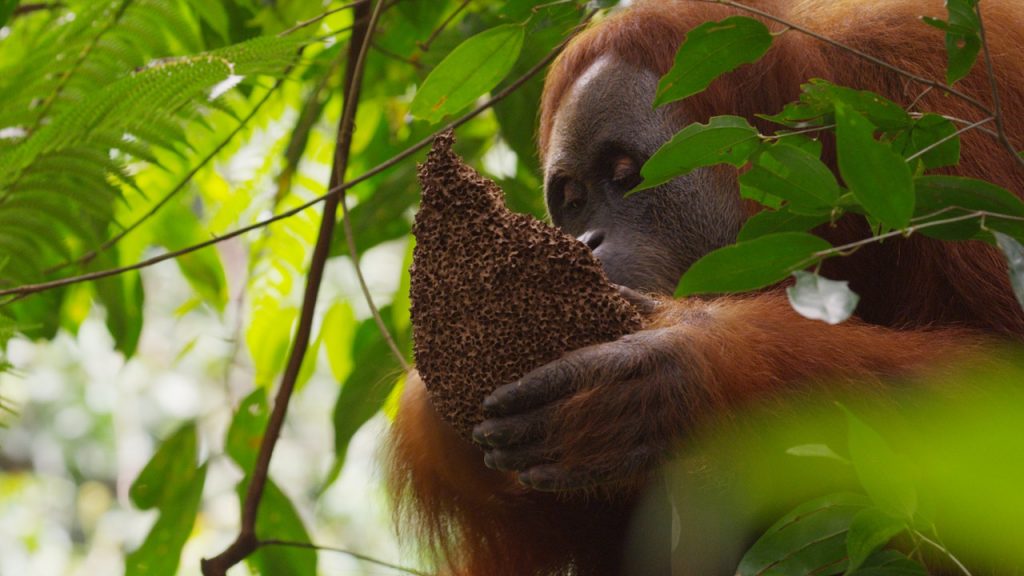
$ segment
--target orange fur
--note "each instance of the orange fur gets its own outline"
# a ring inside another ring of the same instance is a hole
[[[1024,338],[1024,314],[1013,298],[1001,253],[979,242],[945,243],[918,237],[866,247],[854,256],[830,261],[823,270],[828,277],[849,280],[862,299],[857,319],[835,327],[798,317],[779,292],[704,300],[662,301],[647,328],[671,332],[673,348],[656,351],[677,360],[667,365],[686,368],[685,373],[662,374],[612,389],[599,383],[571,398],[562,408],[559,444],[566,465],[597,465],[630,461],[624,447],[635,445],[601,425],[611,419],[629,418],[636,423],[631,432],[646,439],[677,440],[696,425],[725,420],[740,406],[783,402],[780,392],[829,387],[881,390],[887,378],[922,374],[953,359],[972,355],[994,337]],[[649,469],[634,470],[621,485],[602,493],[552,495],[526,491],[509,475],[484,468],[481,451],[463,441],[436,416],[418,378],[410,378],[393,431],[391,447],[391,488],[398,502],[399,525],[418,537],[444,572],[464,575],[619,574],[625,530],[639,490],[649,478]],[[723,76],[705,92],[674,105],[682,125],[722,114],[738,114],[770,130],[754,113],[775,113],[798,96],[800,83],[815,77],[879,93],[908,106],[925,88],[880,67],[792,30],[779,35],[763,61]],[[759,0],[751,4],[922,76],[941,79],[946,68],[942,33],[916,21],[919,15],[945,16],[941,0]],[[601,55],[613,54],[631,64],[665,73],[687,31],[699,23],[743,13],[725,7],[699,2],[649,0],[609,18],[574,40],[550,71],[541,102],[539,152],[546,155],[553,117],[573,82]],[[1024,148],[1024,10],[1017,0],[985,0],[982,5],[1009,133],[1015,146]],[[992,137],[975,131],[962,137],[962,165],[954,172],[994,181],[1020,195],[1024,190],[1024,173]],[[975,121],[982,113],[958,99],[932,89],[916,108]],[[820,233],[836,244],[862,238],[868,231],[861,220],[848,218]],[[957,86],[985,103],[992,101],[983,64]],[[660,383],[682,379],[693,384],[689,390]]]

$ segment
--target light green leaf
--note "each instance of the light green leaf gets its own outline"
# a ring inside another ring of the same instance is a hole
[[[691,124],[679,132],[644,163],[640,173],[644,181],[630,193],[652,188],[704,166],[726,163],[736,166],[743,165],[759,144],[758,133],[745,119],[735,116],[718,116],[710,119],[708,124]]]
[[[1009,236],[993,230],[992,234],[995,236],[997,243],[1004,253],[1008,263],[1011,283],[1017,299],[1021,306],[1024,307],[1024,245],[1013,238]]]
[[[772,37],[765,25],[754,19],[736,16],[715,22],[708,22],[689,31],[684,42],[676,53],[674,65],[660,80],[653,105],[656,107],[697,94],[707,88],[710,83],[722,74],[731,71],[743,64],[757,62],[772,44]]]
[[[254,308],[250,324],[246,332],[246,343],[253,361],[256,373],[255,379],[257,386],[268,386],[284,368],[294,323],[298,315],[298,309],[294,307],[280,308],[278,302],[266,298]]]
[[[794,285],[787,287],[786,291],[788,299],[793,309],[803,317],[814,320],[820,320],[832,325],[838,324],[848,319],[853,313],[859,301],[859,296],[850,289],[847,281],[835,281],[824,278],[814,273],[799,270],[792,273],[796,280]]]
[[[914,191],[912,174],[906,162],[885,143],[875,140],[873,135],[875,127],[863,116],[843,103],[837,103],[835,110],[837,127],[836,132],[838,162],[841,175],[857,199],[870,214],[893,228],[903,228],[908,225],[914,210]]]
[[[892,516],[877,508],[872,507],[860,511],[854,517],[850,525],[846,540],[846,545],[849,562],[846,573],[847,575],[859,568],[872,554],[886,544],[894,537],[908,528],[905,521]]]
[[[347,302],[342,300],[334,304],[325,315],[321,329],[321,334],[324,340],[329,364],[333,377],[339,382],[343,382],[352,369],[352,349],[356,328],[358,324],[351,307]]]
[[[842,407],[847,419],[850,457],[862,485],[867,493],[878,507],[889,513],[908,520],[912,519],[917,509],[917,494],[905,461],[895,454],[884,439],[875,431],[846,408]]]
[[[484,31],[468,39],[457,47],[431,72],[417,92],[411,104],[410,111],[416,117],[435,123],[450,114],[457,112],[497,85],[509,72],[518,58],[525,36],[525,27],[519,24],[507,24]]]
[[[833,206],[840,196],[840,189],[832,172],[819,158],[800,148],[783,143],[763,147],[754,157],[751,168],[740,177],[741,185],[787,201],[792,212],[814,213]]]
[[[737,571],[737,576],[805,576],[809,574],[834,574],[842,571],[846,564],[845,535],[855,515],[868,505],[867,499],[860,495],[843,493],[826,496],[806,503],[794,509],[778,521],[761,536],[744,556]],[[822,571],[827,567],[829,572]]]
[[[783,279],[798,267],[813,264],[814,254],[831,248],[828,242],[811,234],[799,232],[787,232],[768,235],[722,248],[706,255],[691,266],[681,279],[676,290],[677,297],[705,293],[725,293],[752,290],[770,285]]]

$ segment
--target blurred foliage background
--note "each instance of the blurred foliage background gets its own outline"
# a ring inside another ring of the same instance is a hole
[[[3,0],[0,14],[0,290],[130,264],[207,240],[312,200],[326,191],[341,103],[341,80],[353,12],[345,2],[322,0],[73,0],[49,4]],[[0,447],[0,574],[116,574],[125,571],[125,554],[141,546],[157,520],[173,514],[133,481],[161,445],[194,423],[204,482],[195,528],[183,527],[180,573],[198,573],[198,560],[224,548],[236,533],[245,449],[231,450],[228,426],[245,398],[256,422],[283,368],[319,217],[319,203],[287,219],[172,260],[93,283],[75,284],[23,297],[0,296],[3,407]],[[274,512],[301,522],[281,522],[278,537],[329,543],[407,566],[416,561],[398,554],[374,461],[387,418],[381,412],[399,381],[400,369],[372,323],[339,229],[322,288],[310,351],[270,472],[284,496],[264,503]],[[480,30],[525,21],[529,38],[508,79],[514,79],[548,53],[582,19],[582,6],[559,2],[532,12],[535,1],[488,2],[397,0],[384,11],[369,55],[348,175],[359,176],[437,129],[408,114],[414,90],[453,47]],[[408,355],[407,273],[412,213],[419,199],[414,166],[421,153],[348,191],[355,240],[371,294]],[[501,183],[516,210],[543,215],[533,136],[541,75],[459,130],[459,153]],[[379,574],[394,571],[328,552],[319,558],[320,573]],[[313,552],[277,550],[251,564],[251,570],[273,572],[274,562],[287,561],[303,574],[317,561]],[[128,573],[174,573],[177,558],[170,566],[128,562]]]

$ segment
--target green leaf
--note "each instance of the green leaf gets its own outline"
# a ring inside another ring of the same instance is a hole
[[[268,480],[262,498],[256,523],[256,532],[261,538],[283,540],[293,542],[310,543],[310,538],[302,520],[291,501],[272,480]],[[247,559],[248,564],[259,574],[267,576],[285,575],[294,576],[315,576],[317,572],[317,550],[287,546],[262,546]],[[244,501],[247,482],[241,482],[239,486],[239,498]]]
[[[931,169],[958,165],[960,157],[960,138],[952,136],[958,131],[951,121],[941,116],[934,114],[926,114],[914,123],[909,130],[903,132],[894,140],[893,147],[897,150],[901,150],[904,157],[908,158],[934,145],[929,151],[919,156],[926,168]]]
[[[737,571],[737,576],[762,576],[768,574],[775,576],[805,576],[809,574],[832,574],[841,572],[846,566],[845,535],[854,517],[869,504],[863,496],[843,493],[819,498],[797,507],[777,522],[763,534],[744,556]]]
[[[227,433],[225,448],[228,455],[247,473],[251,473],[254,467],[269,418],[269,408],[265,388],[259,386],[241,402],[232,420]]]
[[[783,207],[777,210],[763,210],[748,219],[738,234],[737,242],[745,242],[763,236],[783,232],[802,232],[810,230],[831,220],[829,214],[809,215],[793,213],[788,207]]]
[[[208,465],[204,464],[196,470],[192,461],[181,461],[177,463],[178,469],[185,469],[189,472],[184,483],[176,487],[173,500],[164,503],[160,508],[160,516],[139,548],[128,554],[125,560],[125,576],[174,576],[177,572],[182,550],[192,532],[199,509]]]
[[[443,118],[460,110],[497,85],[509,72],[518,58],[525,36],[525,27],[519,24],[507,24],[484,31],[466,40],[457,47],[431,72],[417,92],[411,104],[410,111],[416,117],[435,123]]]
[[[106,325],[114,339],[116,348],[127,357],[132,357],[137,347],[142,328],[144,291],[140,274],[136,271],[97,280],[93,285],[95,291],[106,312]],[[117,257],[118,252],[116,248],[112,251],[103,253],[90,264],[90,270],[108,269],[115,267],[119,264]]]
[[[853,313],[859,301],[859,296],[850,289],[847,281],[835,281],[824,278],[814,273],[799,270],[792,273],[797,281],[791,286],[787,287],[786,291],[788,299],[793,309],[803,317],[814,320],[820,320],[832,325],[838,324],[848,319]]]
[[[883,550],[872,555],[861,568],[849,574],[849,576],[928,576],[928,573],[923,566],[896,551],[890,550]]]
[[[828,208],[834,205],[840,196],[840,189],[832,172],[819,158],[800,148],[783,143],[763,147],[753,158],[751,168],[739,178],[741,185],[787,201],[793,212],[820,212],[822,208]]]
[[[870,214],[893,228],[903,228],[908,225],[914,210],[914,191],[912,174],[906,162],[885,143],[877,141],[873,136],[874,126],[863,116],[842,103],[837,103],[835,111],[837,124],[836,133],[838,162],[841,175],[859,202]]]
[[[907,520],[912,519],[917,507],[917,495],[906,464],[903,459],[896,455],[883,438],[846,408],[842,407],[847,419],[850,457],[862,486],[875,504],[884,511]]]
[[[772,37],[765,25],[754,19],[736,16],[715,22],[707,22],[689,31],[684,42],[677,52],[673,66],[660,80],[653,105],[657,107],[702,92],[720,75],[735,69],[743,64],[757,62],[771,46]]]
[[[4,26],[13,14],[14,11],[17,7],[20,0],[0,0],[0,28],[4,27]]]
[[[855,515],[850,525],[846,540],[846,545],[849,562],[846,573],[849,574],[861,566],[873,553],[886,544],[894,537],[907,529],[905,521],[894,517],[877,508],[872,507],[862,510]]]
[[[945,40],[947,55],[947,66],[946,83],[951,85],[965,77],[973,67],[981,48],[980,23],[976,10],[977,0],[947,0],[948,21],[927,17],[923,18],[924,22],[946,32]]]
[[[352,370],[352,361],[351,354],[357,323],[352,307],[345,301],[339,301],[333,305],[325,315],[321,329],[321,333],[324,338],[329,365],[332,375],[338,382],[342,382]]]
[[[1008,263],[1011,282],[1015,296],[1022,307],[1024,307],[1024,245],[1013,238],[997,231],[992,232],[996,240],[998,245],[1005,255]]]
[[[704,256],[689,268],[680,281],[676,291],[676,296],[687,296],[695,294],[739,292],[761,288],[782,280],[798,267],[813,263],[815,253],[827,250],[832,246],[826,241],[811,234],[799,232],[783,232],[759,237],[755,239],[719,249]]]
[[[704,166],[726,163],[739,167],[745,163],[749,155],[755,151],[759,143],[758,132],[745,119],[735,116],[718,116],[710,119],[708,124],[691,124],[679,132],[644,163],[640,173],[644,181],[630,193],[652,188]]]
[[[153,456],[134,481],[129,490],[129,496],[133,504],[142,510],[174,503],[179,494],[188,487],[196,473],[197,455],[197,432],[194,422],[183,426],[168,438],[163,441]]]
[[[298,315],[298,309],[294,307],[279,307],[278,303],[268,298],[254,308],[251,321],[246,333],[246,342],[256,370],[255,381],[258,386],[269,386],[277,375],[283,371],[287,357],[293,327]]]
[[[339,394],[333,413],[335,452],[336,463],[330,476],[332,481],[343,464],[350,440],[357,430],[381,408],[402,372],[373,319],[363,321],[357,330],[353,347],[353,370],[345,381]],[[390,307],[381,310],[382,315],[387,321],[391,316]],[[402,335],[396,333],[396,338],[403,339]]]
[[[919,225],[944,220],[973,211],[981,211],[989,213],[985,218],[985,227],[1019,238],[1024,238],[1024,221],[998,218],[992,214],[1000,214],[1016,218],[1024,218],[1024,203],[1017,196],[1000,186],[978,179],[941,175],[928,175],[915,178],[916,209],[915,224]],[[922,234],[945,240],[979,239],[988,241],[992,238],[988,231],[982,229],[980,218],[919,229]],[[962,210],[949,210],[956,207]]]
[[[767,120],[791,127],[800,128],[826,125],[834,120],[834,109],[837,104],[844,104],[863,115],[873,124],[883,130],[891,132],[909,127],[913,123],[912,119],[902,106],[873,92],[853,89],[836,85],[822,79],[813,79],[801,86],[801,93],[799,102],[786,105],[781,113],[774,115],[758,115]]]

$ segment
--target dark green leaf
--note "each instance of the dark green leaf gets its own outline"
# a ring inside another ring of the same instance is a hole
[[[114,339],[116,348],[128,358],[134,354],[141,334],[143,319],[142,315],[144,293],[140,274],[135,271],[98,280],[93,285],[99,301],[103,305],[106,312],[106,325]],[[116,248],[112,251],[103,253],[91,263],[90,269],[94,270],[114,268],[118,265]]]
[[[737,242],[745,242],[763,236],[783,232],[804,232],[829,221],[829,214],[813,215],[796,214],[790,211],[788,207],[783,207],[777,210],[762,210],[747,220],[737,237]]]
[[[874,126],[863,116],[845,104],[837,103],[835,112],[837,125],[836,132],[838,162],[841,175],[858,200],[870,214],[893,228],[903,228],[908,225],[914,210],[914,191],[912,174],[906,162],[885,143],[877,141],[873,136]]]
[[[952,136],[958,131],[952,122],[941,116],[934,114],[926,114],[912,125],[910,129],[901,133],[892,144],[894,148],[901,151],[903,156],[907,158],[918,154],[923,150],[933,146],[929,151],[919,156],[926,168],[930,169],[958,165],[960,156],[960,138]]]
[[[759,144],[758,133],[745,119],[734,116],[718,116],[710,119],[708,124],[691,124],[679,132],[650,158],[645,162],[641,170],[643,181],[633,192],[651,188],[667,182],[676,177],[684,175],[700,167],[726,163],[736,166],[742,166]]]
[[[984,221],[987,228],[996,230],[1024,240],[1024,221],[1003,219],[991,215],[1000,214],[1016,218],[1024,218],[1024,203],[1012,193],[994,184],[977,179],[940,175],[920,176],[915,179],[916,207],[916,224],[932,223],[976,211],[989,212]],[[933,237],[948,240],[980,239],[988,241],[992,237],[983,229],[979,218],[936,226],[920,228],[921,233]],[[949,210],[955,207],[961,210]]]
[[[20,0],[0,0],[0,28],[4,27],[4,26],[10,18],[17,7]]]
[[[332,477],[336,475],[344,461],[350,440],[357,430],[379,410],[391,392],[401,372],[387,344],[374,321],[370,319],[362,323],[357,330],[353,350],[353,369],[343,385],[335,406],[333,415],[336,464]],[[391,316],[390,309],[382,309],[382,316],[388,320]],[[399,341],[405,338],[398,334]]]
[[[928,576],[928,572],[920,564],[893,550],[883,550],[872,555],[861,568],[849,574],[849,576]]]
[[[835,281],[824,278],[814,273],[799,270],[792,273],[797,281],[786,289],[787,296],[792,308],[802,316],[809,319],[820,320],[833,325],[843,322],[852,315],[859,301],[859,296],[850,289],[847,281]]]
[[[1024,245],[1011,237],[996,231],[992,231],[997,243],[1006,256],[1009,268],[1010,277],[1012,286],[1017,299],[1021,306],[1024,307]]]
[[[193,461],[184,460],[176,463],[177,467],[188,471],[187,479],[183,485],[178,486],[172,501],[164,502],[160,507],[160,516],[139,548],[128,554],[125,560],[125,576],[174,576],[177,572],[182,550],[192,531],[200,505],[207,469],[207,463],[195,470]]]
[[[731,71],[743,64],[757,62],[772,44],[772,36],[764,24],[750,18],[735,16],[716,22],[707,22],[689,31],[684,42],[677,52],[673,67],[660,79],[654,102],[656,107],[697,94],[707,88],[710,83],[722,74]]]
[[[861,566],[875,552],[890,541],[893,537],[907,529],[906,522],[892,516],[877,508],[872,507],[858,512],[851,522],[846,540],[846,544],[849,563],[847,570],[848,574]]]
[[[911,125],[912,120],[908,113],[899,105],[873,92],[853,89],[836,85],[822,79],[813,79],[801,86],[800,102],[788,104],[780,113],[771,116],[761,115],[765,119],[790,127],[799,128],[828,124],[834,120],[834,109],[837,104],[844,104],[863,115],[874,125],[885,131],[894,131],[906,128]]]
[[[843,572],[846,565],[845,539],[847,530],[855,515],[869,504],[863,496],[852,494],[835,494],[808,502],[794,509],[765,532],[745,554],[737,571],[737,576],[761,576],[767,574],[775,576],[805,576],[809,574],[834,574]]]
[[[265,388],[259,387],[247,396],[240,404],[232,420],[227,433],[225,449],[227,453],[246,473],[250,473],[254,467],[269,417],[269,411]]]
[[[907,520],[912,519],[917,507],[917,495],[907,467],[903,459],[895,454],[884,439],[875,431],[844,407],[848,425],[850,457],[862,486],[877,506],[886,512]]]
[[[706,255],[691,266],[683,276],[676,290],[677,297],[703,293],[720,293],[739,292],[761,288],[782,280],[797,268],[813,263],[815,253],[830,249],[829,243],[815,235],[799,232],[787,232],[763,236],[717,250]]]
[[[946,82],[951,85],[966,76],[974,66],[981,47],[980,23],[976,10],[977,0],[947,0],[948,21],[925,17],[924,22],[946,32],[947,69]]]
[[[197,456],[197,434],[195,424],[190,423],[183,426],[163,442],[132,484],[128,493],[134,505],[141,509],[148,509],[168,503],[173,503],[178,494],[189,486],[196,472]]]
[[[840,194],[839,187],[830,169],[816,157],[800,148],[782,143],[764,147],[754,156],[751,168],[739,178],[742,185],[787,201],[792,212],[820,212],[822,208],[828,208],[834,205]]]
[[[434,124],[449,114],[457,112],[497,85],[508,73],[518,58],[525,35],[525,28],[519,24],[507,24],[490,29],[468,39],[453,50],[430,74],[416,93],[410,108],[411,114]]]
[[[295,542],[310,543],[310,538],[302,520],[291,501],[272,480],[268,480],[261,501],[256,524],[256,531],[263,539],[274,539]],[[247,559],[249,566],[259,574],[270,576],[284,575],[293,576],[315,576],[317,572],[317,555],[316,550],[286,546],[263,546]],[[247,482],[241,482],[239,486],[239,498],[244,499]]]

